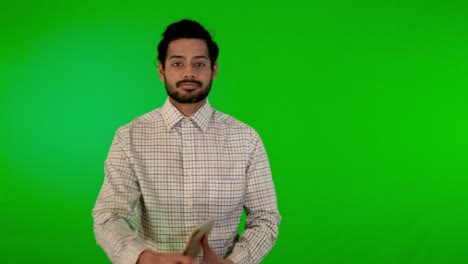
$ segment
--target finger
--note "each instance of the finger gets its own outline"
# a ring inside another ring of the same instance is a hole
[[[201,243],[204,251],[210,250],[208,242],[208,234],[204,234],[201,240]]]
[[[178,264],[197,264],[195,260],[192,258],[187,256],[177,255],[175,261]]]

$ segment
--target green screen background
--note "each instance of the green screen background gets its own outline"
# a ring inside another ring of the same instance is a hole
[[[144,2],[41,1],[35,2],[10,1],[1,4],[0,83],[1,126],[0,147],[1,263],[109,263],[105,254],[96,244],[93,236],[91,211],[103,180],[103,164],[117,128],[163,104],[167,96],[153,64],[161,34],[168,24],[183,18],[196,19],[209,29],[220,46],[219,73],[210,95],[211,105],[254,127],[261,135],[270,158],[282,219],[278,241],[263,263],[372,264],[399,263],[468,263],[468,223],[467,136],[468,4],[463,1],[354,1],[336,0],[306,4],[287,1],[278,6],[268,2]]]

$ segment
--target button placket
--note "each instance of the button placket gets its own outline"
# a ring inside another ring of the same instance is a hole
[[[194,192],[193,178],[194,174],[195,157],[195,153],[193,140],[194,126],[190,119],[184,118],[181,123],[181,135],[182,149],[183,171],[184,193],[184,209],[186,213],[190,214],[192,211]],[[192,225],[188,222],[187,222],[187,228]]]

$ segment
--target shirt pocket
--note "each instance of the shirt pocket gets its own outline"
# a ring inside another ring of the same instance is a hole
[[[226,162],[225,166],[221,166],[215,170],[215,174],[210,176],[208,180],[208,188],[207,192],[208,196],[208,201],[211,211],[218,212],[220,217],[232,217],[234,213],[236,215],[242,210],[246,186],[245,173],[243,166],[233,161]]]

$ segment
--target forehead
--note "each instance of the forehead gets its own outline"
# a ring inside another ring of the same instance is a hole
[[[203,56],[203,55],[208,57],[208,50],[207,45],[205,41],[200,39],[194,39],[182,38],[170,42],[168,46],[167,57],[174,56],[183,56],[189,58],[195,56]]]

